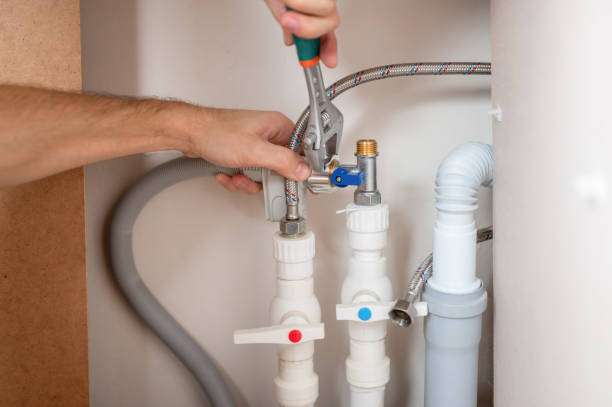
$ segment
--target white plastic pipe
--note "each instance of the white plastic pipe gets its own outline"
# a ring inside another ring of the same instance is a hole
[[[353,316],[341,318],[349,320],[350,353],[346,361],[346,372],[347,380],[350,385],[350,407],[382,407],[384,403],[384,394],[385,386],[390,377],[390,359],[386,356],[385,343],[387,328],[387,312],[383,313],[384,319],[379,318],[378,307],[382,307],[392,299],[391,283],[386,271],[386,259],[381,252],[387,244],[388,214],[388,206],[383,204],[370,207],[349,204],[347,208],[347,227],[349,234],[349,244],[352,250],[349,266],[349,271],[343,283],[341,298],[344,311],[353,310]],[[367,309],[364,314],[359,312]]]
[[[490,145],[478,142],[469,142],[458,147],[449,153],[439,167],[436,179],[436,200],[437,218],[434,230],[434,238],[433,275],[428,284],[438,291],[451,294],[465,294],[479,290],[481,282],[476,277],[476,227],[473,213],[477,208],[477,196],[479,185],[490,187],[493,181],[493,152]]]
[[[350,407],[378,407],[384,405],[384,396],[385,386],[374,388],[365,388],[350,386]]]
[[[315,250],[315,238],[313,232],[308,232],[302,237],[284,237],[277,233],[274,237],[274,254],[277,270],[277,292],[270,309],[272,325],[291,324],[315,324],[321,322],[321,314],[319,302],[314,294],[313,267],[313,261]],[[313,405],[318,396],[318,376],[315,372],[313,364],[314,350],[314,340],[294,344],[280,345],[278,355],[279,360],[278,375],[274,380],[277,400],[281,406],[290,407],[305,407]]]
[[[422,298],[428,303],[429,314],[425,322],[426,353],[425,392],[425,407],[477,407],[478,348],[481,336],[482,314],[486,307],[487,295],[476,275],[476,227],[473,214],[477,207],[477,193],[480,185],[491,186],[493,179],[493,154],[491,146],[483,143],[471,142],[462,145],[450,152],[440,165],[436,179],[437,207],[437,218],[434,231],[433,275],[429,280]]]

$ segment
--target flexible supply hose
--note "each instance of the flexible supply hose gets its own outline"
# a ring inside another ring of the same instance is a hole
[[[431,276],[433,269],[433,255],[429,254],[423,262],[422,262],[414,273],[409,283],[407,293],[405,297],[408,298],[408,297],[416,299],[420,294],[423,287]]]
[[[107,237],[111,270],[120,289],[134,310],[174,353],[194,376],[204,391],[212,406],[217,407],[235,407],[233,396],[226,382],[208,354],[190,335],[164,308],[156,299],[146,286],[139,275],[134,261],[132,242],[133,226],[140,212],[151,199],[161,191],[168,187],[185,180],[198,177],[213,176],[218,173],[233,175],[248,169],[231,169],[215,166],[201,159],[179,158],[156,167],[133,185],[123,194],[112,213]]]
[[[395,77],[409,77],[419,75],[469,75],[473,74],[480,75],[491,75],[491,64],[483,62],[449,62],[445,63],[405,63],[375,67],[348,75],[336,82],[326,89],[330,101],[346,91],[367,82]],[[304,134],[306,130],[310,113],[308,107],[301,115],[296,123],[287,147],[293,151],[299,153]],[[297,182],[286,178],[285,182],[286,192],[286,202],[288,206],[296,206],[299,200]]]

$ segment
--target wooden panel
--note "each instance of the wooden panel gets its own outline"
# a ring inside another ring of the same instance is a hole
[[[0,406],[87,406],[89,402],[88,381],[87,325],[84,225],[84,189],[82,168],[22,186],[0,190],[0,322]],[[81,90],[80,16],[78,0],[0,0],[0,82],[35,85],[71,90]]]

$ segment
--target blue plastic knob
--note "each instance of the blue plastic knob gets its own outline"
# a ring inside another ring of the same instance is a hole
[[[359,319],[363,321],[369,321],[372,316],[372,312],[369,308],[365,307],[359,309],[358,314]]]

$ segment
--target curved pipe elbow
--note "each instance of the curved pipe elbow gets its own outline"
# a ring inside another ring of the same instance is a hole
[[[477,207],[477,192],[479,186],[491,187],[493,182],[493,151],[491,145],[480,142],[468,142],[452,150],[445,158],[439,166],[436,178],[436,208],[442,211],[455,212],[474,211]]]
[[[440,291],[453,294],[472,292],[478,289],[481,283],[476,277],[476,227],[474,219],[474,212],[477,208],[477,193],[480,185],[491,186],[493,181],[493,151],[490,145],[478,142],[471,142],[462,145],[450,152],[440,165],[436,180],[436,199],[437,219],[434,231],[433,275],[428,284]]]

